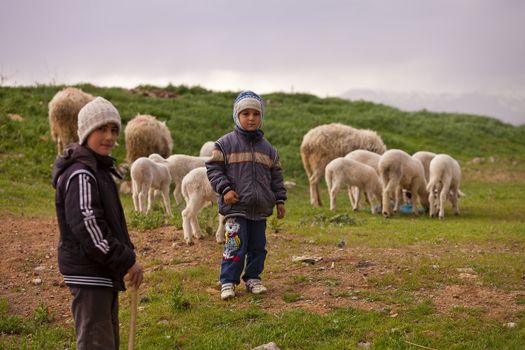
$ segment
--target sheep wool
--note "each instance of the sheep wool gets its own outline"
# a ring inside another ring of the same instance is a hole
[[[78,118],[78,128],[79,144],[83,144],[86,140],[91,132],[100,127],[109,123],[113,123],[117,125],[119,130],[121,129],[121,119],[119,113],[112,103],[102,97],[96,97],[94,100],[88,103],[79,111]]]
[[[141,157],[147,157],[155,152],[162,157],[169,157],[173,148],[173,142],[170,131],[164,122],[157,120],[155,116],[149,115],[141,115],[139,114],[128,122],[124,130],[125,137],[126,157],[127,162],[131,164],[137,159]]]
[[[51,138],[55,141],[57,149],[57,154],[61,154],[67,145],[74,142],[78,142],[78,113],[83,106],[95,98],[91,95],[84,92],[80,89],[72,87],[67,87],[56,93],[48,105],[48,114]]]
[[[259,127],[262,125],[264,114],[264,103],[262,98],[258,95],[251,91],[247,90],[240,93],[237,97],[234,102],[233,111],[233,118],[235,123],[239,128],[243,129],[239,121],[239,113],[246,109],[253,109],[259,111],[261,115],[261,124]]]

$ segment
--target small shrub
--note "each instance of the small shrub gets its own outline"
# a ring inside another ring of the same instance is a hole
[[[131,212],[127,217],[129,227],[141,230],[153,229],[165,226],[171,226],[180,227],[180,220],[176,213],[173,217],[169,217],[162,211],[158,210],[154,210],[148,213],[144,213],[135,211],[131,211]]]
[[[54,318],[52,314],[49,311],[48,307],[42,304],[40,306],[36,308],[34,312],[33,319],[36,325],[41,325],[46,324],[52,322]]]
[[[2,316],[0,319],[0,334],[12,335],[16,334],[18,335],[22,334],[26,332],[26,326],[24,323],[22,318],[17,316]]]
[[[177,284],[174,289],[172,293],[170,295],[170,299],[169,299],[172,309],[176,311],[188,310],[191,306],[190,302],[183,294],[181,286]]]

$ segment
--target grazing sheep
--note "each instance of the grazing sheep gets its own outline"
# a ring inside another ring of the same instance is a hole
[[[425,179],[423,166],[421,162],[413,158],[408,154],[401,150],[393,149],[387,151],[382,155],[378,165],[380,176],[383,186],[383,197],[382,201],[383,211],[383,215],[388,218],[391,214],[390,211],[390,199],[395,197],[394,213],[399,211],[400,202],[401,198],[399,189],[405,189],[410,191],[413,196],[417,196],[421,205],[427,210],[428,208],[428,193],[426,189],[427,184]],[[413,214],[417,214],[417,209],[415,200],[412,209]]]
[[[359,149],[353,151],[349,153],[344,157],[347,159],[351,159],[370,166],[374,168],[377,172],[379,160],[381,156],[379,154],[366,150]],[[353,207],[356,201],[359,197],[359,189],[353,186],[352,186],[348,194]],[[359,209],[359,204],[356,208]]]
[[[447,198],[451,201],[455,214],[459,214],[458,198],[460,195],[459,187],[461,178],[461,170],[458,162],[450,156],[445,154],[437,154],[432,160],[429,167],[430,177],[427,187],[429,194],[429,200],[430,206],[429,215],[435,218],[437,210],[438,212],[439,219],[444,219],[444,208]]]
[[[178,206],[182,200],[181,187],[182,181],[186,174],[187,174],[192,170],[196,168],[205,166],[205,162],[210,157],[199,157],[180,154],[171,155],[166,159],[155,153],[149,156],[149,158],[157,162],[165,164],[169,169],[174,187],[173,195]]]
[[[338,157],[343,157],[350,152],[357,149],[363,149],[382,154],[386,149],[384,143],[376,132],[369,130],[362,130],[353,128],[349,126],[337,123],[333,123],[316,127],[307,132],[304,137],[300,148],[300,152],[304,167],[308,177],[310,190],[310,203],[314,206],[320,206],[321,202],[319,192],[319,182],[324,172],[326,165],[332,160]]]
[[[164,157],[168,157],[172,153],[173,143],[170,132],[165,123],[157,120],[154,116],[148,115],[138,115],[128,122],[124,131],[125,135],[126,157],[128,164],[131,164],[140,157],[147,157],[153,153],[157,153]]]
[[[171,176],[169,170],[164,164],[160,164],[145,157],[140,157],[133,162],[130,172],[131,172],[133,200],[135,211],[143,212],[145,206],[144,204],[146,193],[148,194],[148,204],[146,212],[148,212],[152,209],[155,199],[155,189],[161,192],[166,212],[170,217],[172,215],[171,211],[169,195],[169,187],[171,183]]]
[[[191,170],[182,180],[182,193],[186,202],[186,206],[182,213],[184,239],[187,244],[191,244],[191,239],[192,235],[199,239],[203,237],[198,220],[198,214],[208,203],[217,201],[216,195],[208,179],[205,167],[201,167]],[[224,229],[224,217],[219,214],[219,225],[216,234],[216,242],[221,243],[225,242]]]
[[[215,147],[215,142],[213,141],[208,141],[204,143],[201,148],[199,154],[200,157],[210,157],[212,154],[212,152]]]
[[[57,148],[57,153],[61,154],[67,145],[74,142],[78,142],[79,138],[77,133],[78,127],[78,114],[81,108],[95,98],[91,95],[84,92],[80,89],[72,87],[68,87],[58,92],[57,92],[48,104],[48,115],[51,137],[55,141]]]
[[[371,207],[371,211],[374,215],[376,212],[374,204],[374,200],[380,203],[382,192],[382,186],[376,171],[373,167],[351,159],[340,157],[329,162],[325,169],[325,178],[327,185],[330,198],[330,210],[336,210],[336,196],[342,186],[347,186],[349,191],[352,185],[358,188],[356,200],[353,204],[353,210],[358,211],[360,189],[364,191],[367,199]]]
[[[429,166],[431,161],[436,155],[435,153],[426,151],[418,151],[412,155],[413,158],[418,160],[422,163],[424,170],[425,174],[425,178],[428,183],[429,179]]]

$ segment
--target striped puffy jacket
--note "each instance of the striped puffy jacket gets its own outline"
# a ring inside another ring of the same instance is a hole
[[[282,203],[286,200],[286,190],[284,186],[282,172],[277,151],[264,137],[262,131],[248,132],[236,127],[235,130],[223,136],[216,143],[211,158],[206,162],[207,174],[213,188],[218,195],[219,211],[223,216],[243,216],[251,220],[261,220],[271,215],[275,204]],[[232,205],[225,204],[222,196],[232,189],[239,195],[239,202]]]
[[[60,233],[58,252],[58,265],[67,285],[79,287],[106,287],[125,290],[123,277],[135,262],[134,248],[130,240],[123,211],[114,180],[111,175],[114,170],[114,158],[101,156],[83,146],[73,143],[56,162],[53,171],[53,185],[56,189],[55,203]]]

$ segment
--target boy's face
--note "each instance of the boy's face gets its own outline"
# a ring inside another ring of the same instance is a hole
[[[245,109],[239,113],[239,121],[242,127],[245,131],[256,131],[261,124],[261,116],[260,112],[254,109]]]
[[[119,131],[118,126],[112,123],[108,123],[96,129],[88,136],[87,143],[87,147],[88,147],[98,154],[104,156],[109,156],[115,144],[118,137]]]

